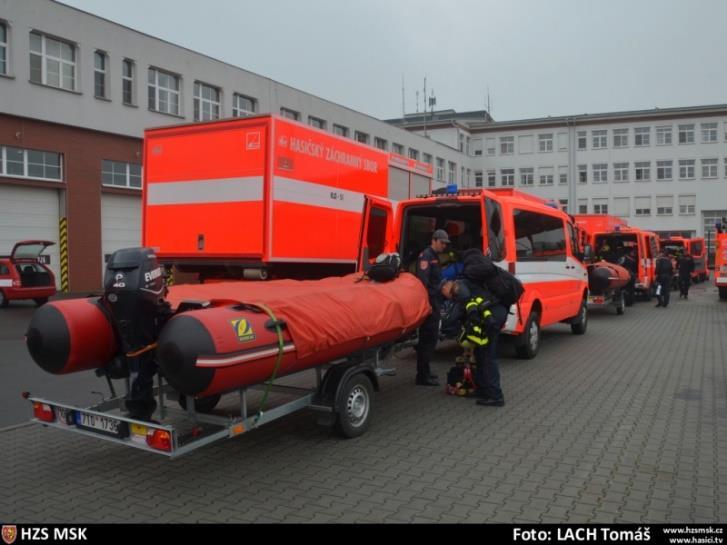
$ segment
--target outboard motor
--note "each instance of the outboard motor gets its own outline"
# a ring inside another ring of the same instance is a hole
[[[172,314],[171,307],[165,299],[167,288],[164,271],[151,248],[130,248],[116,251],[108,261],[104,281],[104,294],[101,301],[111,314],[121,349],[122,357],[116,360],[117,369],[106,369],[107,373],[116,373],[126,371],[127,365],[132,378],[131,390],[127,396],[126,405],[133,417],[148,420],[157,406],[153,396],[153,377],[157,369],[154,348],[161,329]]]

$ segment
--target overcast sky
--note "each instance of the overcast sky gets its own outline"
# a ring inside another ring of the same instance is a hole
[[[724,43],[727,0],[292,0],[63,0],[63,2],[379,118],[399,117],[402,112],[402,76],[405,81],[407,114],[416,111],[416,89],[421,93],[424,75],[437,96],[437,109],[471,110],[484,108],[489,86],[493,118],[500,120],[626,110],[727,103],[727,48]]]

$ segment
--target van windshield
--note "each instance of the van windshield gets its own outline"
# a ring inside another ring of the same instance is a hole
[[[481,213],[481,208],[479,203],[449,203],[439,206],[412,206],[407,208],[404,214],[400,251],[405,268],[415,262],[421,251],[431,244],[432,233],[437,229],[445,229],[452,243],[448,247],[448,253],[455,254],[447,258],[457,260],[457,254],[474,247],[482,249],[483,245]],[[447,264],[442,262],[443,267]]]

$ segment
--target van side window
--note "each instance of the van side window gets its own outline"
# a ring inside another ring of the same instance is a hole
[[[366,243],[369,250],[369,257],[374,258],[384,252],[386,240],[387,220],[388,220],[386,210],[374,206],[371,208]]]
[[[583,249],[579,248],[579,243],[576,230],[573,224],[568,223],[568,232],[570,237],[571,247],[571,254],[575,257],[581,256],[581,250]]]
[[[566,242],[563,222],[561,218],[524,210],[514,210],[514,216],[517,260],[522,261],[566,261]]]
[[[506,259],[506,249],[501,204],[488,198],[486,200],[486,213],[488,233],[488,242],[491,253],[491,256],[494,261],[500,261]]]
[[[696,241],[692,243],[691,251],[691,255],[696,256],[701,256],[703,247],[703,243],[700,241]]]
[[[9,270],[8,268],[5,264],[1,264],[0,262],[0,275],[7,275],[9,274]]]
[[[652,258],[656,257],[659,253],[657,244],[656,239],[655,237],[649,237],[650,251],[650,256],[648,257]]]

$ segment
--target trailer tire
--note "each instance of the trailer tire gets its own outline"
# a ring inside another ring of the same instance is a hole
[[[371,419],[371,408],[374,389],[370,379],[363,373],[357,373],[349,378],[345,386],[341,389],[336,408],[337,416],[335,428],[338,433],[346,438],[352,438],[360,436],[368,429]]]
[[[35,305],[39,307],[47,303],[49,299],[48,297],[42,297],[40,298],[34,298]]]
[[[633,290],[632,289],[629,289],[625,290],[625,305],[626,307],[630,307],[634,305],[635,299],[635,295]]]
[[[626,297],[624,291],[620,291],[618,296],[619,300],[619,301],[616,306],[616,311],[617,315],[623,315],[625,310],[626,302]]]
[[[539,314],[536,309],[531,312],[525,325],[524,331],[517,339],[515,347],[517,357],[521,359],[533,359],[537,354],[539,349],[541,333],[539,321]]]
[[[0,290],[0,308],[5,308],[8,306],[9,302],[3,290]]]
[[[719,298],[722,300],[727,300],[727,287],[719,287]]]
[[[195,410],[200,413],[208,413],[212,412],[221,398],[221,394],[217,394],[203,398],[194,399]],[[187,410],[186,396],[181,394],[180,394],[178,402],[180,406],[183,410]]]

